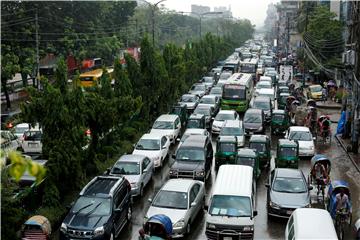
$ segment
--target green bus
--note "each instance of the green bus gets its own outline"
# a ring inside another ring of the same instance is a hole
[[[251,74],[245,73],[234,73],[223,86],[223,90],[221,104],[221,109],[226,110],[234,110],[238,112],[245,112],[249,107],[249,103],[251,99],[254,87],[253,86],[254,82]]]

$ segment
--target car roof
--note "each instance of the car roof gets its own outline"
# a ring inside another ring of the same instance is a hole
[[[160,116],[155,120],[158,121],[175,121],[178,117],[178,115],[172,114],[164,114]]]
[[[169,191],[184,192],[188,192],[189,188],[195,183],[199,183],[200,182],[195,180],[189,179],[169,179],[164,185],[162,188],[162,190]]]
[[[266,102],[264,101],[268,102],[271,101],[270,97],[266,96],[261,95],[263,96],[258,96],[254,98],[254,102],[257,101],[262,102]]]
[[[205,135],[206,131],[207,131],[206,129],[190,128],[188,129],[186,129],[183,135],[187,135],[185,134],[189,135],[192,134],[196,134]]]
[[[217,113],[220,114],[233,114],[236,112],[233,110],[221,110]]]
[[[17,127],[21,128],[28,127],[29,129],[30,125],[29,123],[20,123],[18,124],[17,124],[13,127],[17,128]]]
[[[245,114],[248,113],[256,113],[261,114],[262,112],[262,110],[261,109],[249,108],[245,113]]]
[[[291,178],[302,178],[303,176],[302,171],[300,169],[286,168],[275,168],[275,173],[276,177]]]
[[[306,132],[310,132],[310,131],[308,127],[300,126],[292,126],[288,129],[291,131],[299,131]]]
[[[193,97],[197,97],[197,95],[188,93],[187,94],[183,94],[182,97],[186,96]]]
[[[319,87],[323,87],[320,85],[311,85],[308,87],[312,88]]]
[[[205,115],[204,114],[200,114],[194,113],[190,115],[189,119],[201,119],[205,117]]]
[[[223,127],[224,128],[226,127],[239,128],[239,127],[242,128],[242,121],[238,120],[225,120]]]
[[[256,156],[257,154],[255,153],[257,152],[252,149],[248,148],[241,148],[239,149],[238,150],[238,155],[247,156],[257,157]]]
[[[187,138],[186,138],[182,145],[181,144],[180,148],[186,147],[197,148],[203,148],[204,146],[205,141],[207,140],[207,136],[203,135],[191,135]]]
[[[298,208],[293,212],[292,216],[294,220],[294,230],[296,239],[315,239],[317,238],[333,240],[338,239],[337,236],[333,221],[328,211],[323,209],[313,208]]]
[[[279,139],[279,146],[280,144],[282,145],[297,146],[297,144],[294,140],[284,139]]]
[[[274,89],[272,88],[261,88],[257,90],[259,94],[267,94],[272,93],[273,94],[274,93]]]
[[[206,95],[204,96],[200,99],[211,98],[212,98],[212,99],[217,97],[214,95]]]
[[[201,104],[197,104],[199,105],[195,108],[204,109],[209,109],[213,108],[213,106],[208,104],[204,104],[200,103]]]
[[[219,142],[235,142],[237,140],[236,137],[237,136],[219,136],[218,139]]]
[[[261,80],[256,84],[260,84],[271,85],[270,81],[265,80]]]
[[[122,162],[139,162],[147,156],[136,154],[124,154],[126,155],[122,155],[117,161],[117,162],[121,161]]]
[[[147,133],[142,136],[141,139],[154,139],[158,140],[162,138],[163,136],[163,134],[158,133],[154,132],[156,133]]]
[[[265,141],[269,140],[269,137],[266,135],[253,135],[251,136],[249,141]]]
[[[272,114],[285,114],[285,110],[279,109],[275,109],[277,110],[273,110]]]

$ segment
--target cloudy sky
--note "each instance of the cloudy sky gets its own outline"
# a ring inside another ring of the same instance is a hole
[[[246,18],[250,20],[254,24],[258,27],[263,25],[263,22],[266,17],[266,12],[268,4],[272,2],[273,3],[279,2],[281,0],[167,0],[162,3],[167,8],[171,10],[190,12],[192,3],[193,4],[207,6],[211,7],[211,11],[213,11],[214,7],[219,6],[225,6],[227,7],[231,6],[231,10],[233,14],[233,17],[240,18]],[[150,2],[155,3],[160,0],[147,0]]]

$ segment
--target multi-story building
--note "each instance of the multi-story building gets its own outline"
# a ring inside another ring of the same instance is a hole
[[[196,14],[201,14],[199,15],[206,13],[206,12],[210,12],[210,7],[206,6],[192,4],[191,7],[191,12],[195,13]]]

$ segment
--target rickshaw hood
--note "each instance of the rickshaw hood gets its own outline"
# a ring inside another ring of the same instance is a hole
[[[147,213],[147,217],[149,217],[149,218],[154,215],[161,214],[163,214],[167,216],[171,219],[172,224],[174,224],[183,218],[188,210],[189,209],[178,209],[162,208],[150,206],[150,207]]]

